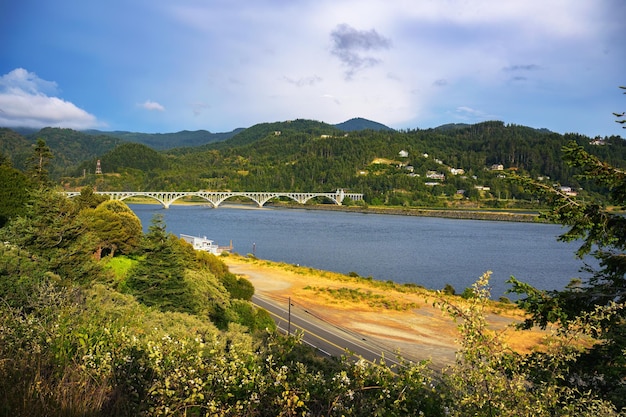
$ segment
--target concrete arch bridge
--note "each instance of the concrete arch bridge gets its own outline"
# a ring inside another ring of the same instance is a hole
[[[320,197],[324,197],[331,200],[337,205],[341,205],[343,200],[347,197],[355,201],[363,200],[363,194],[357,193],[346,193],[340,189],[333,193],[322,193],[304,192],[300,193],[284,192],[242,192],[220,191],[215,192],[205,191],[191,191],[187,192],[167,191],[146,191],[142,192],[136,191],[127,191],[93,192],[97,194],[109,196],[113,200],[124,200],[131,197],[146,197],[156,199],[164,208],[168,208],[172,203],[179,199],[187,197],[197,197],[206,200],[212,207],[216,208],[227,199],[234,197],[243,197],[254,201],[260,208],[271,199],[282,197],[289,198],[301,204],[304,204],[313,198]],[[80,194],[80,192],[65,192],[68,197],[74,197]]]

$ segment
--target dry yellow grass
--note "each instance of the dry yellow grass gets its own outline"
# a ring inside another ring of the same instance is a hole
[[[351,277],[341,274],[297,266],[235,256],[223,257],[231,272],[244,276],[254,284],[257,294],[285,301],[289,298],[295,303],[340,326],[363,334],[413,360],[431,359],[435,365],[444,365],[452,362],[457,348],[458,324],[438,307],[432,304],[444,297],[456,305],[466,301],[459,297],[442,295],[421,288]],[[487,320],[494,331],[505,332],[506,343],[517,352],[527,352],[542,345],[547,333],[538,331],[516,331],[509,326],[523,319],[523,312],[513,306],[494,302],[487,310]]]

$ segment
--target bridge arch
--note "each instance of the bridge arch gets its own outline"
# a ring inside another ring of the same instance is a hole
[[[160,193],[144,192],[94,192],[94,194],[105,195],[109,196],[111,200],[117,200],[122,201],[128,198],[133,197],[145,197],[153,199],[160,203],[164,208],[168,208],[172,201],[168,202],[160,198]],[[81,194],[80,192],[65,192],[65,195],[69,198],[73,198]]]
[[[129,194],[127,195],[123,195],[118,197],[116,196],[111,196],[111,199],[115,200],[119,200],[122,201],[130,197],[137,197],[137,196],[150,198],[155,200],[161,204],[164,208],[169,208],[169,204],[164,201],[155,195],[154,194],[138,195]]]
[[[223,202],[233,197],[244,197],[255,202],[259,208],[263,206],[264,202],[259,201],[259,199],[255,197],[254,193],[247,193],[232,192],[228,193],[221,193],[218,197],[213,203],[214,208],[218,208]]]
[[[214,207],[214,203],[210,197],[205,193],[199,192],[190,192],[186,193],[179,193],[170,200],[165,208],[169,208],[169,204],[170,205],[179,199],[186,197],[198,197],[204,199]]]
[[[334,197],[333,196],[324,194],[324,195],[318,194],[320,195],[316,194],[314,195],[309,195],[305,198],[302,200],[301,204],[305,204],[309,201],[315,198],[321,197],[332,201],[334,204],[339,205],[343,204]]]
[[[274,198],[286,197],[293,201],[298,202],[300,202],[296,196],[292,193],[267,193],[264,198],[260,204],[260,207],[264,205],[269,201]]]

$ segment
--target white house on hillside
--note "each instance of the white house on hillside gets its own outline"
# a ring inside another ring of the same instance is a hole
[[[429,171],[426,173],[426,177],[430,179],[445,180],[445,175],[442,173],[441,173],[434,171]]]

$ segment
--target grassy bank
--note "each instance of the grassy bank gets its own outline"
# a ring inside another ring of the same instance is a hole
[[[368,214],[377,214],[394,215],[413,216],[432,217],[473,220],[505,221],[538,223],[536,222],[547,222],[540,218],[538,213],[525,211],[521,212],[506,210],[483,209],[485,210],[469,209],[417,208],[383,207],[381,206],[375,207],[341,206],[326,204],[305,205],[283,204],[278,204],[277,206],[284,207],[301,208],[315,210],[354,212]]]

